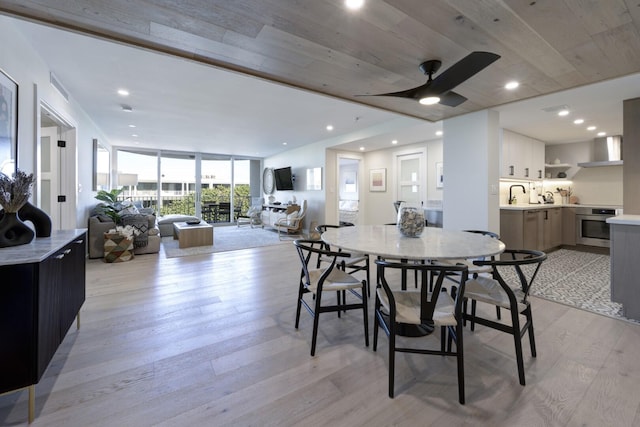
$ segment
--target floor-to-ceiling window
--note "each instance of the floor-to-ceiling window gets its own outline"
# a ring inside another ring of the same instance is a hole
[[[118,184],[124,188],[121,198],[128,198],[146,207],[153,207],[160,215],[175,214],[195,215],[209,222],[229,223],[234,222],[240,212],[246,211],[251,203],[251,197],[260,197],[260,181],[261,159],[234,158],[229,156],[202,153],[164,152],[124,149],[118,149],[116,162],[118,175],[125,180]]]

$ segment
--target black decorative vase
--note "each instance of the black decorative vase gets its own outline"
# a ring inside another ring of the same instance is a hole
[[[36,237],[50,237],[51,235],[52,225],[51,220],[47,213],[38,208],[27,201],[18,211],[19,216],[22,221],[31,221],[34,225]]]
[[[33,239],[35,235],[34,231],[28,226],[22,222],[17,213],[13,212],[5,212],[0,220],[0,248],[5,247],[16,246],[30,243]]]

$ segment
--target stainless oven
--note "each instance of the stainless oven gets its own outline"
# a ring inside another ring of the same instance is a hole
[[[576,209],[576,243],[578,244],[605,247],[610,247],[610,232],[609,225],[606,221],[606,219],[617,215],[617,210],[614,208],[590,208],[582,207]]]

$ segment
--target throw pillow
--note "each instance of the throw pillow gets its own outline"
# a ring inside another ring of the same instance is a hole
[[[135,214],[133,215],[125,215],[121,217],[122,225],[125,226],[130,225],[138,231],[134,239],[134,247],[146,247],[148,243],[148,238],[149,224],[148,220],[147,215]]]
[[[287,215],[287,225],[290,226],[295,226],[296,222],[297,217],[298,219],[298,211],[295,211]]]

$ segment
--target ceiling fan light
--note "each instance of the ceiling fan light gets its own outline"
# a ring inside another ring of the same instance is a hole
[[[364,0],[345,0],[345,3],[346,7],[352,10],[356,10],[361,8],[363,6],[364,2]]]
[[[420,104],[425,105],[432,105],[436,104],[440,102],[440,98],[436,96],[428,96],[421,98],[419,101]]]

